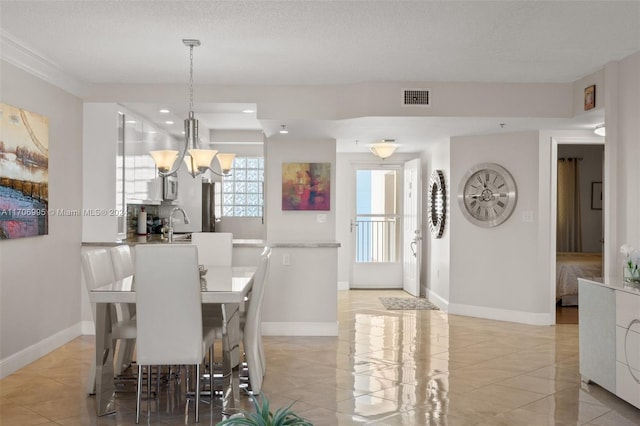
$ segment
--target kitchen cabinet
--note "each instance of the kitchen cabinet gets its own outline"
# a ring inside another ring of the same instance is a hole
[[[148,152],[153,149],[165,149],[178,146],[168,133],[156,127],[146,120],[115,103],[84,103],[83,111],[83,242],[112,241],[126,238],[126,204],[159,204],[162,199],[162,180],[158,178],[155,164]]]
[[[640,292],[626,287],[609,285],[581,278],[579,278],[579,298],[580,372],[584,382],[592,381],[640,409]],[[616,278],[609,282],[618,282]]]

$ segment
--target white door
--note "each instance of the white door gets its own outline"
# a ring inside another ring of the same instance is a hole
[[[403,236],[403,289],[407,292],[415,296],[419,296],[420,286],[421,244],[421,168],[420,159],[414,159],[405,163],[404,171]]]
[[[354,167],[355,189],[353,196],[353,213],[351,221],[352,255],[350,288],[366,288],[370,289],[383,288],[402,288],[401,238],[402,234],[400,209],[401,203],[401,165],[394,166],[388,164],[384,168],[379,165],[359,165]]]

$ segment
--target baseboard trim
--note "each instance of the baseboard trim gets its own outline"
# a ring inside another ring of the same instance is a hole
[[[348,290],[350,289],[350,285],[348,281],[338,281],[338,290]]]
[[[24,367],[72,340],[81,335],[81,322],[74,325],[42,340],[20,351],[0,360],[0,380]]]
[[[429,302],[430,301],[440,308],[440,310],[447,312],[449,311],[449,302],[434,292],[429,289],[427,290]]]
[[[451,303],[448,310],[449,314],[461,315],[494,320],[513,322],[531,325],[553,325],[554,321],[549,313],[535,313],[509,310],[485,307]]]
[[[334,322],[262,322],[262,334],[265,336],[338,336],[338,321]]]
[[[85,321],[87,320],[80,322],[81,326],[82,335],[95,335],[95,325],[93,321]]]

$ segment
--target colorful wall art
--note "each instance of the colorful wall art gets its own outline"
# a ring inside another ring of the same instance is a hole
[[[282,170],[282,210],[330,210],[330,187],[331,163],[283,163]]]
[[[13,239],[48,234],[48,193],[49,123],[47,117],[2,103],[0,105],[0,239]]]

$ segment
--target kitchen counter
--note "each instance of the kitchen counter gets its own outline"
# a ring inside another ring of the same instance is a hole
[[[127,245],[134,246],[141,244],[168,244],[167,240],[162,238],[160,234],[152,234],[145,236],[136,236],[128,238],[124,240],[120,240],[108,242],[83,242],[82,247],[109,247],[127,244]],[[274,242],[268,244],[273,248],[339,248],[341,243],[333,241],[292,241],[290,242]],[[263,240],[259,239],[233,239],[233,248],[262,248],[268,243]],[[187,244],[191,243],[190,234],[175,234],[173,244]]]
[[[121,245],[125,245],[135,246],[141,244],[168,244],[167,240],[162,238],[160,234],[150,234],[146,236],[135,236],[122,240],[99,242],[83,242],[82,247],[109,247]],[[257,248],[261,248],[265,246],[264,240],[256,239],[233,239],[233,247]],[[190,234],[175,234],[173,244],[191,244]]]

